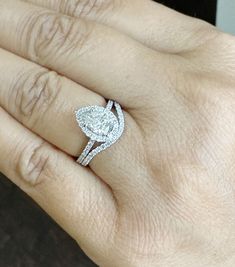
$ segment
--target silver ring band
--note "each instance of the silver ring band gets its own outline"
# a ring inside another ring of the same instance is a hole
[[[109,100],[106,106],[106,108],[98,106],[92,106],[84,107],[80,109],[75,112],[77,121],[79,126],[84,133],[89,139],[88,143],[79,157],[77,162],[84,166],[87,166],[95,156],[109,147],[116,143],[123,133],[124,129],[124,117],[122,109],[120,105],[116,102],[112,100]],[[116,113],[116,117],[112,110],[114,106]],[[95,146],[97,142],[101,144],[99,145]]]

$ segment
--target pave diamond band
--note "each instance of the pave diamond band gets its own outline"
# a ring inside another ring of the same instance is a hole
[[[90,162],[96,155],[109,147],[115,143],[121,136],[124,130],[124,116],[120,105],[116,101],[109,100],[105,108],[98,106],[90,106],[82,108],[76,111],[76,119],[80,128],[89,139],[88,143],[78,159],[77,162],[86,167]],[[116,111],[116,117],[112,110],[114,107]],[[95,146],[96,142],[100,143],[100,145]]]

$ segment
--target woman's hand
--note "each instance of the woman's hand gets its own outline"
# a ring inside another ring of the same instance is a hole
[[[235,266],[235,83],[235,38],[219,32],[212,26],[201,21],[184,16],[151,1],[90,0],[34,0],[28,1],[0,0],[0,110],[0,170],[45,209],[79,244],[94,261],[101,266],[124,267],[189,266]],[[74,115],[75,109],[89,105],[105,105],[105,99],[113,99],[119,102],[125,110],[126,129],[120,141],[95,157],[88,168],[79,166],[73,157],[79,157],[88,140],[78,127]]]

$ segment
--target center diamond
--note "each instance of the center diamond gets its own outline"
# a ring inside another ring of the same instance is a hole
[[[93,140],[100,142],[104,142],[108,140],[111,140],[117,132],[119,125],[118,126],[118,121],[115,115],[110,111],[105,109],[105,108],[97,106],[90,106],[92,107],[87,107],[79,109],[76,113],[76,117],[79,125],[83,131],[87,136]]]

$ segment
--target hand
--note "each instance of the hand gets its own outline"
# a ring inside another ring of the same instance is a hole
[[[235,126],[235,38],[220,32],[207,23],[184,16],[153,2],[145,0],[127,1],[80,1],[70,0],[52,1],[34,0],[30,1],[0,0],[0,67],[0,170],[45,209],[79,244],[94,261],[101,266],[124,267],[189,266],[234,266],[235,262]],[[89,169],[78,165],[75,160],[86,146],[87,139],[76,123],[74,112],[77,108],[93,104],[105,105],[105,98],[117,100],[125,110],[126,129],[119,142],[93,158]]]

